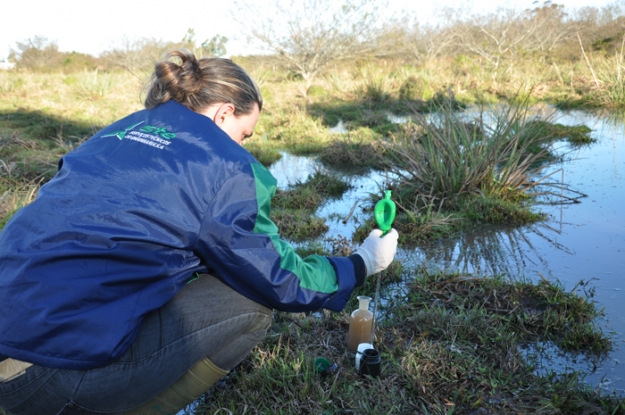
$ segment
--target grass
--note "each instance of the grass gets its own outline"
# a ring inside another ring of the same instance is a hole
[[[466,226],[466,219],[457,214],[447,214],[427,209],[422,209],[418,212],[414,212],[407,210],[399,211],[392,226],[399,232],[399,238],[398,243],[401,245],[413,246],[421,242],[428,240],[435,240],[453,236]],[[374,218],[370,217],[357,227],[353,235],[354,239],[360,241],[364,240],[377,225]]]
[[[308,116],[303,110],[291,109],[287,112],[280,111],[273,115],[269,121],[269,125],[263,127],[267,130],[268,140],[274,142],[281,148],[287,149],[290,153],[298,155],[306,155],[319,153],[324,146],[331,141],[331,134],[323,124],[320,119]]]
[[[266,167],[269,167],[282,158],[282,155],[279,149],[271,146],[263,140],[256,140],[248,142],[247,139],[244,143],[244,147],[262,164]]]
[[[68,76],[65,80],[66,83],[76,83],[76,88],[75,90],[78,97],[85,100],[97,101],[105,98],[112,92],[115,87],[116,81],[116,75],[112,73],[102,72],[96,70],[91,72],[85,72],[77,76]]]
[[[26,206],[34,200],[36,196],[40,186],[36,184],[24,185],[13,185],[4,181],[0,181],[0,231],[2,230],[10,218],[22,207]]]
[[[496,99],[513,95],[532,70],[531,62],[516,62],[506,72],[505,78],[489,72],[470,57],[459,59],[442,59],[417,65],[399,60],[369,61],[343,65],[319,77],[307,98],[298,92],[299,82],[272,62],[257,58],[242,58],[237,61],[258,77],[266,102],[255,136],[246,146],[264,164],[269,166],[277,160],[281,151],[304,155],[324,153],[327,157],[328,149],[342,136],[328,133],[328,126],[336,125],[340,117],[345,122],[352,140],[368,142],[396,133],[398,126],[389,119],[389,114],[406,114],[412,106],[422,112],[432,111],[453,96],[455,108],[486,100],[487,95]],[[90,135],[95,130],[141,108],[141,82],[131,75],[121,72],[89,71],[66,74],[9,71],[0,73],[0,136],[10,136],[18,132],[21,138],[37,142],[51,139],[70,143]],[[541,76],[532,78],[534,83],[532,98],[563,102],[574,100],[592,93],[592,75],[585,64],[559,63],[557,76],[551,71],[540,72]],[[613,67],[617,64],[606,58],[604,62],[596,57],[597,66],[601,62]],[[29,155],[23,159],[39,160]]]
[[[595,63],[596,71],[592,71],[592,64],[588,62],[596,84],[596,89],[592,90],[591,95],[591,100],[597,102],[600,106],[616,108],[625,108],[625,94],[624,75],[625,37],[624,35],[620,50],[613,56],[602,59]]]
[[[338,139],[323,148],[318,157],[323,164],[337,170],[355,174],[363,174],[373,169],[383,170],[387,166],[383,159],[377,156],[386,152],[386,149],[381,145],[379,140],[363,139],[355,138],[352,134],[348,134]]]
[[[59,117],[52,116],[38,110],[32,111],[21,110],[13,111],[0,111],[0,157],[7,166],[13,165],[11,175],[14,181],[24,184],[42,179],[46,182],[55,174],[58,158],[74,148],[96,131],[97,127]]]
[[[329,228],[326,224],[324,219],[317,216],[309,212],[301,210],[281,210],[277,209],[272,211],[271,218],[277,226],[282,237],[295,241],[300,241],[321,236],[327,232]]]
[[[482,278],[471,275],[429,273],[423,270],[406,271],[407,284],[404,294],[386,298],[379,310],[382,316],[377,325],[375,345],[382,355],[382,372],[379,378],[361,377],[354,371],[354,356],[346,350],[345,340],[350,310],[357,307],[356,294],[372,292],[374,281],[355,294],[343,313],[294,314],[276,313],[268,337],[213,391],[208,393],[196,413],[292,414],[297,413],[332,414],[488,414],[608,414],[625,413],[625,404],[621,398],[603,394],[582,383],[583,374],[575,372],[557,375],[548,371],[543,376],[537,373],[535,363],[524,358],[519,347],[532,342],[555,340],[564,353],[569,350],[581,350],[589,356],[601,356],[612,347],[611,340],[595,327],[593,321],[600,313],[586,296],[566,291],[556,282],[513,281],[502,277]],[[324,377],[314,371],[314,361],[319,356],[339,364],[340,370],[335,375]],[[572,343],[560,340],[566,332],[577,333]],[[386,281],[384,287],[392,287],[393,283]]]
[[[588,127],[584,125],[567,126],[557,123],[552,123],[546,120],[531,120],[526,123],[527,128],[535,128],[541,130],[543,135],[553,140],[564,139],[568,142],[575,145],[594,143],[596,140],[589,135],[593,131]]]

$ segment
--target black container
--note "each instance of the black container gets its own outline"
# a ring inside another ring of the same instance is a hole
[[[378,350],[372,349],[367,349],[363,351],[363,353],[360,362],[360,369],[359,371],[360,375],[369,375],[373,377],[377,377],[380,373],[381,358]]]

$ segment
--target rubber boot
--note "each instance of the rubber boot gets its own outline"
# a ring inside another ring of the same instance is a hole
[[[228,372],[218,367],[207,358],[204,358],[193,366],[180,378],[164,391],[143,405],[125,414],[126,415],[174,415],[198,398],[211,387]]]

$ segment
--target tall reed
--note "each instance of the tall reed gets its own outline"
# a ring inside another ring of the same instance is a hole
[[[595,87],[590,93],[590,97],[594,104],[607,107],[617,108],[621,108],[625,107],[625,86],[624,81],[625,42],[625,34],[621,43],[620,51],[615,52],[615,56],[597,60],[598,64],[593,65],[583,48],[581,40],[578,35],[581,49],[586,63],[592,75]]]

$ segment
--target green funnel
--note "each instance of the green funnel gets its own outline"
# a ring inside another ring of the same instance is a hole
[[[391,191],[386,189],[385,193],[385,197],[376,204],[374,208],[374,213],[375,219],[380,230],[382,230],[385,235],[391,228],[396,215],[396,207],[395,203],[391,199]]]

